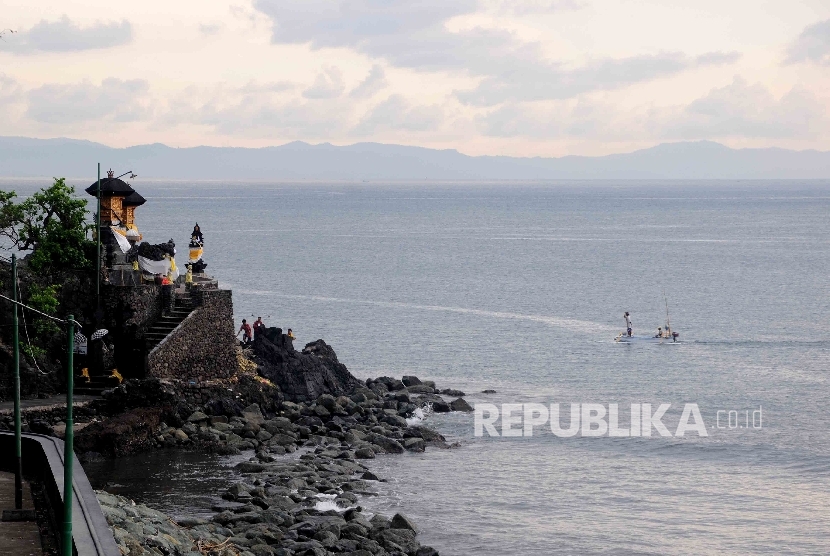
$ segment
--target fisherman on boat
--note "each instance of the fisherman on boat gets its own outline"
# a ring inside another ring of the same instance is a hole
[[[662,329],[662,327],[658,327],[656,336],[654,337],[658,338],[662,338],[664,337]]]
[[[627,310],[624,314],[624,318],[626,323],[627,334],[630,338],[632,335],[632,325],[629,313]]]

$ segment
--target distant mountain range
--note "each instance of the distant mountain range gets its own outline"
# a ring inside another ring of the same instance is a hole
[[[374,143],[359,143],[347,146],[293,142],[281,146],[260,148],[208,147],[174,148],[161,144],[140,145],[126,148],[113,148],[93,142],[70,139],[38,139],[0,136],[0,177],[94,177],[97,162],[101,162],[103,171],[111,167],[120,171],[131,170],[146,178],[250,180],[472,180],[622,179],[830,179],[830,153],[815,150],[797,151],[776,148],[754,149],[733,149],[710,141],[667,143],[629,153],[595,157],[567,156],[558,158],[490,156],[467,156],[457,151]]]

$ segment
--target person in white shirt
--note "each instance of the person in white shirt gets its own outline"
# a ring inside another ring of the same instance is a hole
[[[626,323],[627,333],[628,337],[632,336],[632,326],[631,319],[629,314],[630,313],[626,311],[624,314],[624,318]]]

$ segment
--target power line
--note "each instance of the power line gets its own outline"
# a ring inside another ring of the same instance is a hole
[[[68,324],[69,320],[60,319],[56,317],[49,315],[31,307],[1,294],[0,293],[0,298],[6,299],[8,301],[12,303],[39,314],[40,315],[60,323]],[[73,323],[79,326],[81,326],[78,322],[73,319],[72,320]]]

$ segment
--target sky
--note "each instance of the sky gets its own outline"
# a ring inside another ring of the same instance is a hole
[[[830,1],[826,0],[250,0],[143,0],[139,2],[104,0],[3,0],[0,29],[7,29],[0,42],[0,136],[83,138],[116,147],[158,142],[179,148],[200,145],[261,147],[301,140],[312,143],[348,144],[366,141],[455,149],[470,155],[551,156],[625,153],[665,142],[711,140],[731,146],[830,150]]]

